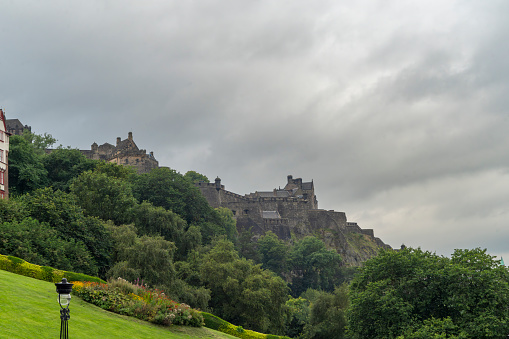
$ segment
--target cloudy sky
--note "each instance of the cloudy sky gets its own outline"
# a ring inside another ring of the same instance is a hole
[[[509,2],[502,0],[478,1],[357,0],[353,1],[186,0],[136,1],[0,0],[0,104],[9,118],[18,118],[37,134],[50,133],[63,145],[88,150],[93,142],[114,144],[118,135],[124,139],[131,130],[139,147],[153,152],[161,164],[183,173],[193,169],[213,179],[218,175],[228,190],[241,194],[285,186],[287,174],[314,181],[320,208],[345,211],[349,220],[358,222],[362,228],[373,228],[377,236],[394,247],[404,244],[448,255],[456,248],[486,247],[492,255],[509,257],[509,113],[509,20]]]

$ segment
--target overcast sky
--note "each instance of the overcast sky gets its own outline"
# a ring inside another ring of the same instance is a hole
[[[402,243],[449,256],[455,248],[487,248],[490,254],[509,258],[509,112],[509,19],[509,2],[505,0],[476,1],[296,0],[110,1],[0,0],[0,106],[9,118],[16,118],[31,126],[34,133],[50,133],[63,145],[88,150],[93,142],[115,144],[117,136],[125,139],[131,130],[138,147],[152,151],[160,164],[181,171],[195,170],[213,179],[218,175],[228,190],[241,194],[285,186],[288,173],[314,183],[320,208],[345,212],[349,221],[357,221],[362,228],[374,228],[376,236],[397,249]]]

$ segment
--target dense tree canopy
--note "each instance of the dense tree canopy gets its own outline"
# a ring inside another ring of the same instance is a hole
[[[67,148],[57,148],[43,158],[43,163],[46,170],[49,183],[56,190],[69,191],[70,181],[85,171],[91,170],[96,166],[97,162],[86,158],[79,150]]]
[[[21,136],[14,135],[10,137],[9,166],[9,190],[12,195],[17,195],[32,191],[32,190],[44,187],[48,184],[47,170],[44,167],[42,161],[42,155],[36,151],[32,144]]]
[[[136,201],[133,196],[131,185],[124,180],[113,177],[99,171],[88,171],[79,175],[72,183],[69,190],[76,196],[78,204],[81,206],[87,215],[99,217],[104,220],[111,220],[118,225],[124,223],[130,223],[133,219],[133,209],[136,205]]]
[[[397,338],[415,338],[418,333],[428,333],[436,331],[433,335],[445,335],[469,338],[504,338],[509,332],[509,271],[481,249],[467,250],[456,250],[450,259],[417,249],[406,248],[399,251],[384,251],[376,257],[367,261],[351,284],[351,307],[349,313],[349,328],[353,338]]]
[[[225,239],[218,239],[213,243],[213,247],[203,258],[201,269],[201,276],[206,285],[211,291],[211,307],[216,314],[236,323],[244,324],[249,328],[259,331],[273,333],[280,333],[284,332],[287,311],[285,303],[288,298],[288,289],[286,284],[281,278],[246,259],[240,258],[232,243]]]

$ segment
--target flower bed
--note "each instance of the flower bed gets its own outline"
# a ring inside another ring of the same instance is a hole
[[[168,298],[163,292],[156,289],[149,289],[142,284],[132,284],[123,279],[119,278],[106,284],[93,282],[74,282],[73,290],[75,294],[84,300],[102,308],[106,310],[162,325],[170,326],[171,324],[179,325],[199,327],[203,325],[203,318],[200,312],[191,308],[185,304],[180,304]]]

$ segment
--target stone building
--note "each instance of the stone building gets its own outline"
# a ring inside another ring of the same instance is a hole
[[[19,119],[8,119],[5,121],[6,127],[6,131],[12,135],[22,135],[25,130],[32,132],[31,131],[31,126],[25,125],[22,124]]]
[[[155,158],[153,152],[148,153],[143,149],[139,149],[133,139],[132,131],[128,133],[128,138],[123,140],[119,137],[117,137],[116,145],[114,145],[107,143],[100,145],[94,142],[91,146],[91,150],[80,150],[87,158],[95,160],[102,160],[115,163],[121,165],[135,167],[138,173],[147,173],[154,168],[158,168],[158,162]]]
[[[0,109],[0,199],[8,199],[9,194],[8,183],[8,165],[9,143],[9,138],[10,134],[8,131],[6,123],[5,115],[2,109]]]
[[[301,178],[294,179],[292,175],[288,175],[285,187],[268,191],[256,191],[243,196],[226,190],[220,179],[216,178],[214,183],[197,182],[196,185],[213,208],[226,207],[232,211],[237,222],[238,231],[250,230],[257,237],[271,230],[281,239],[291,242],[309,235],[319,236],[329,248],[334,248],[344,257],[348,264],[357,265],[377,253],[380,248],[391,248],[380,239],[375,237],[372,229],[363,229],[354,222],[348,222],[345,212],[319,209],[313,181],[304,183]]]

